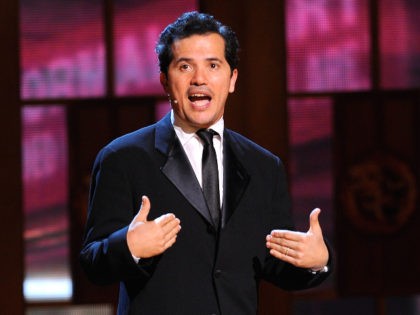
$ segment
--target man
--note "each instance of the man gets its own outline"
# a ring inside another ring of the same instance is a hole
[[[234,92],[237,77],[238,43],[234,33],[211,16],[194,12],[183,15],[162,32],[156,49],[159,57],[162,85],[172,105],[172,111],[157,123],[114,140],[98,154],[93,170],[86,235],[80,261],[91,281],[101,284],[120,282],[119,314],[229,314],[256,314],[258,302],[258,286],[260,279],[265,279],[287,290],[309,288],[322,282],[331,271],[330,253],[324,241],[318,220],[319,208],[310,214],[310,227],[307,233],[294,232],[289,210],[289,202],[284,169],[279,158],[239,134],[224,128],[223,114],[228,94]],[[207,193],[210,186],[214,189],[210,197]]]

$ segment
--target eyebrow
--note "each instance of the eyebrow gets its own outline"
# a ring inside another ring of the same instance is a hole
[[[190,62],[194,60],[193,58],[182,57],[178,59],[174,62],[176,63],[185,62]],[[216,61],[221,63],[224,61],[219,58],[215,57],[210,57],[205,59],[207,61]]]

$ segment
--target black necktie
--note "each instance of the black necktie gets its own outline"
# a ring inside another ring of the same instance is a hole
[[[202,170],[202,186],[204,195],[215,227],[218,229],[220,222],[220,206],[219,187],[218,170],[216,153],[213,144],[213,136],[218,134],[212,130],[201,129],[197,131],[197,134],[203,141]]]

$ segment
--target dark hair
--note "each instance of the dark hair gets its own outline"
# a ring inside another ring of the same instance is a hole
[[[238,58],[239,43],[235,33],[228,26],[224,25],[209,14],[201,13],[195,11],[182,14],[177,20],[167,26],[160,35],[156,48],[156,52],[158,55],[160,71],[166,75],[167,75],[169,65],[173,58],[172,49],[172,45],[174,41],[194,35],[201,35],[209,33],[217,33],[223,37],[225,44],[225,57],[232,71],[237,68],[239,57]]]

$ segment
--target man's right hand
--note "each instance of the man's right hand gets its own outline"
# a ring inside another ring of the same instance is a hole
[[[175,243],[177,235],[181,228],[179,219],[172,213],[165,214],[149,222],[147,219],[151,206],[149,198],[146,196],[142,196],[142,203],[139,211],[130,224],[127,234],[127,241],[128,247],[132,255],[139,258],[149,258],[161,254]]]

